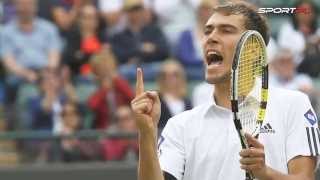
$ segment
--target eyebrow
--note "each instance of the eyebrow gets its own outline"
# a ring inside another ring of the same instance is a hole
[[[221,24],[215,25],[211,24],[207,24],[206,26],[205,24],[205,28],[207,28],[211,29],[216,27],[219,28],[231,28],[235,30],[238,29],[236,26],[229,24]]]

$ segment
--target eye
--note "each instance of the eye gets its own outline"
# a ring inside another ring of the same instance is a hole
[[[212,28],[207,28],[207,26],[204,30],[204,34],[207,35],[208,35],[212,32]]]
[[[234,31],[234,29],[232,28],[226,27],[228,28],[224,28],[223,27],[222,32],[227,33],[233,33]]]

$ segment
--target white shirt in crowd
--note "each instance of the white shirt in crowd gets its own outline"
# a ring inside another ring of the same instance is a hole
[[[296,90],[301,90],[306,87],[311,88],[313,87],[313,82],[311,78],[308,75],[299,73],[295,75],[294,76],[290,81],[287,81],[283,80],[275,74],[271,74],[270,77],[270,84],[274,86],[283,88],[287,89]]]
[[[213,102],[198,106],[191,110],[182,113],[174,117],[169,120],[159,139],[158,150],[159,159],[162,170],[171,174],[179,180],[193,180],[197,179],[206,180],[226,180],[245,179],[245,172],[240,169],[239,154],[241,150],[241,146],[239,138],[233,122],[232,112],[228,109],[218,106]],[[320,151],[319,140],[319,131],[316,117],[307,96],[300,92],[275,88],[270,88],[266,117],[262,126],[263,130],[259,137],[259,141],[264,145],[267,165],[280,172],[287,174],[288,170],[287,163],[296,156],[318,156]]]

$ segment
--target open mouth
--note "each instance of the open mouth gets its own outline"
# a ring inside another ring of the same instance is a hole
[[[218,65],[222,64],[223,58],[223,57],[220,53],[213,51],[211,51],[207,53],[207,61],[208,65]]]

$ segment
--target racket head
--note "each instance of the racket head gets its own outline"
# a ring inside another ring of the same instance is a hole
[[[266,46],[262,36],[257,31],[249,30],[243,33],[238,43],[236,48],[232,66],[231,87],[231,98],[232,110],[234,117],[235,125],[243,139],[244,132],[253,136],[257,137],[264,119],[267,104],[268,92],[268,68],[266,60],[267,59],[266,52]]]

